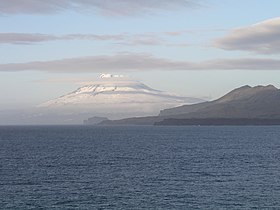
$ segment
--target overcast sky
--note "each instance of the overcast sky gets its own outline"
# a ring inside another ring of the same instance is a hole
[[[279,0],[258,1],[254,0],[150,0],[107,0],[0,0],[0,108],[35,105],[72,91],[83,82],[95,81],[100,73],[122,74],[141,81],[153,88],[167,91],[179,94],[183,96],[194,96],[214,99],[239,86],[246,85],[262,85],[273,84],[280,89],[280,19],[279,12],[280,4]]]

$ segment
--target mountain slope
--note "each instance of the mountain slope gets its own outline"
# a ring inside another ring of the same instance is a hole
[[[145,85],[139,82],[133,81],[124,81],[120,82],[112,81],[107,81],[84,86],[71,93],[49,101],[41,105],[41,107],[54,107],[63,106],[88,105],[86,104],[94,105],[98,104],[135,103],[157,103],[161,102],[174,103],[190,103],[201,102],[202,100],[191,98],[181,97],[164,92],[152,89]]]
[[[257,87],[244,86],[240,88],[234,90],[222,97],[214,101],[210,102],[202,103],[195,105],[186,105],[161,111],[160,116],[171,116],[174,118],[240,118],[280,118],[280,90],[275,87],[271,85],[266,86],[255,86]]]
[[[235,89],[219,99],[213,101],[200,103],[191,105],[185,105],[173,108],[162,110],[159,116],[150,117],[132,118],[124,119],[116,121],[111,121],[105,122],[102,124],[118,125],[123,124],[140,125],[150,125],[154,124],[161,125],[201,125],[205,124],[212,125],[220,125],[225,124],[232,125],[237,124],[244,125],[249,124],[253,125],[270,124],[280,124],[280,90],[271,85],[267,86],[257,86],[255,87],[245,86]]]

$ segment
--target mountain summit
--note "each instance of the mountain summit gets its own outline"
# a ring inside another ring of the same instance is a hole
[[[263,86],[259,85],[259,86],[252,87],[248,85],[247,85],[239,88],[235,89],[219,99],[218,101],[221,102],[232,101],[237,100],[241,100],[255,96],[260,97],[261,95],[271,91],[273,92],[279,89],[272,85]]]

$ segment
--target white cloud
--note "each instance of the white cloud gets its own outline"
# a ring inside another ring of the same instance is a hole
[[[171,60],[171,59],[158,58],[148,54],[143,54],[127,53],[125,54],[118,54],[110,56],[95,56],[83,57],[49,61],[41,61],[22,63],[18,63],[0,64],[0,71],[10,72],[19,71],[26,71],[30,70],[37,71],[60,72],[71,72],[76,73],[89,72],[104,73],[108,72],[139,71],[146,71],[161,70],[165,71],[180,70],[280,70],[280,59],[262,59],[254,58],[232,59],[222,59],[210,60],[196,63],[192,62]]]
[[[249,51],[257,53],[268,54],[275,54],[280,53],[280,18],[276,18],[261,22],[257,24],[246,27],[236,29],[232,31],[224,37],[217,40],[214,44],[214,46],[227,50],[240,50]]]

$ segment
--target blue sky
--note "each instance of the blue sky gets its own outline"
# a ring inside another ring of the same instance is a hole
[[[259,1],[253,0],[220,0],[178,0],[170,1],[164,0],[144,1],[114,0],[109,1],[97,0],[88,1],[84,0],[57,1],[49,0],[40,1],[24,0],[0,0],[0,89],[0,108],[35,105],[52,98],[68,93],[80,86],[80,82],[93,81],[102,73],[124,74],[141,81],[154,88],[189,96],[204,97],[214,99],[239,86],[246,85],[272,84],[280,88],[279,72],[280,66],[279,56],[280,50],[280,23],[279,14],[280,2],[276,0]],[[60,67],[55,68],[57,61]]]

